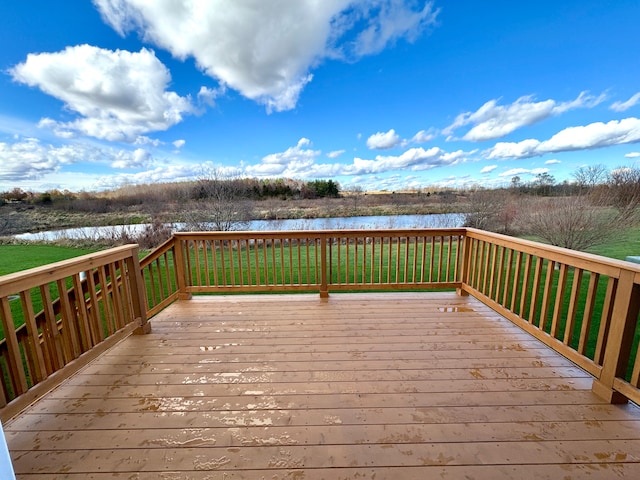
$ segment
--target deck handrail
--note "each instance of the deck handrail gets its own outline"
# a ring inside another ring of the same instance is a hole
[[[177,284],[187,293],[282,291],[320,291],[321,296],[327,296],[329,291],[387,289],[432,289],[459,288],[458,267],[461,251],[458,247],[464,236],[464,229],[351,230],[325,230],[262,232],[204,232],[176,233],[174,237],[175,267],[178,274]]]
[[[132,332],[148,330],[146,307],[144,303],[144,289],[137,245],[127,245],[15,273],[0,277],[0,318],[4,336],[0,341],[0,403],[2,420],[9,418],[24,407],[120,339]]]
[[[467,228],[465,242],[465,258],[462,275],[463,291],[472,295],[586,370],[596,378],[593,391],[612,403],[625,402],[629,399],[640,403],[640,326],[638,320],[640,309],[640,266],[628,262],[474,229]]]
[[[5,325],[13,323],[9,295],[18,295],[27,322],[0,344],[0,362],[4,375],[1,403],[11,400],[12,393],[24,394],[32,378],[40,382],[50,374],[51,365],[64,365],[102,338],[94,318],[99,313],[113,314],[120,303],[128,314],[118,328],[134,323],[126,332],[148,326],[145,320],[178,299],[201,293],[288,292],[298,291],[319,292],[323,298],[336,291],[387,290],[429,290],[456,289],[460,295],[471,294],[595,376],[593,391],[610,402],[634,401],[640,403],[640,354],[638,350],[640,299],[640,265],[469,228],[438,229],[281,231],[277,232],[178,232],[138,263],[136,246],[127,246],[0,278],[0,314]],[[36,287],[45,305],[38,315],[29,309],[31,291]],[[45,285],[54,285],[63,295],[52,301]],[[90,273],[83,282],[79,272]],[[117,328],[107,332],[112,338]]]

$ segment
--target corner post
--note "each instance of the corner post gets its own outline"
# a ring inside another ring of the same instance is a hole
[[[623,378],[626,373],[633,342],[636,323],[640,309],[640,285],[635,284],[635,272],[628,270],[623,270],[620,274],[612,311],[610,331],[606,341],[602,370],[598,379],[594,380],[592,391],[608,402],[618,404],[627,402],[627,398],[613,388],[616,378]]]

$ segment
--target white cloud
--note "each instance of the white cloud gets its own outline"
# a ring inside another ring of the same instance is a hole
[[[422,130],[418,132],[410,139],[401,139],[394,129],[391,129],[387,132],[378,132],[370,136],[367,140],[367,145],[369,149],[389,149],[397,147],[405,148],[411,144],[419,144],[428,142],[434,139],[436,135],[433,130],[428,131]]]
[[[98,147],[87,144],[70,144],[59,146],[43,144],[37,139],[29,138],[19,140],[14,143],[0,143],[0,163],[2,167],[0,171],[0,184],[38,179],[59,172],[65,166],[81,163],[86,163],[110,165],[115,168],[147,168],[153,164],[153,158],[148,152],[142,149],[137,149],[133,151]]]
[[[490,159],[499,158],[529,158],[540,154],[535,152],[541,142],[535,139],[529,139],[519,142],[499,142],[493,147],[486,152],[486,157]]]
[[[585,92],[581,92],[575,100],[559,103],[551,99],[538,102],[533,101],[533,96],[524,96],[519,98],[512,104],[505,106],[498,105],[498,100],[494,99],[487,102],[475,112],[468,112],[458,115],[453,123],[441,131],[446,135],[452,135],[455,129],[468,125],[475,125],[463,136],[464,140],[477,142],[496,139],[504,136],[522,127],[537,123],[553,115],[557,115],[572,109],[582,107],[590,108],[605,100],[604,94],[597,97],[589,95]]]
[[[424,143],[428,142],[432,140],[436,137],[435,133],[431,132],[428,132],[424,130],[421,130],[414,135],[410,141],[410,143]]]
[[[186,143],[187,142],[183,139],[180,139],[173,142],[172,143],[177,150],[181,149]]]
[[[640,156],[640,152],[631,152],[624,155],[626,156],[624,157],[629,158],[639,158]]]
[[[140,32],[144,39],[169,51],[179,59],[194,58],[200,68],[223,85],[227,85],[247,97],[266,105],[268,110],[282,111],[294,108],[305,85],[312,80],[311,69],[327,58],[356,60],[365,55],[378,53],[400,39],[414,40],[429,26],[434,24],[437,14],[430,1],[420,8],[414,1],[406,2],[395,0],[272,0],[268,2],[251,0],[213,0],[197,2],[170,0],[151,2],[144,0],[93,0],[104,20],[123,36],[130,31]]]
[[[97,190],[112,189],[128,184],[144,184],[186,181],[193,180],[202,175],[202,165],[169,165],[157,167],[153,169],[135,173],[125,173],[100,177],[96,181],[94,186]]]
[[[498,165],[489,165],[491,166],[486,166],[481,169],[480,173],[482,174],[489,173],[498,168]]]
[[[133,151],[120,150],[115,153],[113,161],[111,163],[111,167],[119,169],[125,169],[148,168],[153,164],[153,157],[148,151],[140,148]]]
[[[66,108],[79,114],[81,118],[74,121],[63,123],[47,118],[41,120],[40,126],[51,128],[61,137],[68,138],[78,133],[112,141],[133,141],[138,136],[147,132],[164,130],[182,121],[183,113],[194,113],[190,100],[166,89],[170,80],[170,73],[151,51],[143,48],[140,52],[112,51],[88,45],[80,45],[55,53],[28,54],[26,61],[13,67],[10,72],[14,80],[40,89],[44,92],[64,102]]]
[[[443,166],[452,165],[462,162],[466,159],[467,153],[462,151],[450,152],[446,152],[436,146],[426,150],[420,147],[410,149],[398,156],[383,156],[379,155],[373,160],[363,159],[356,157],[352,165],[344,167],[344,174],[357,175],[387,172],[396,170],[409,168],[414,171],[425,170]]]
[[[215,104],[215,100],[226,92],[226,88],[223,84],[219,89],[213,89],[203,86],[200,89],[197,96],[200,102],[213,107]]]
[[[153,139],[147,136],[137,136],[134,142],[132,143],[135,145],[151,145],[155,147],[156,147],[160,146],[163,142],[158,139]]]
[[[499,177],[512,177],[512,176],[528,174],[529,175],[536,175],[550,172],[548,168],[537,168],[533,169],[519,168],[513,168],[499,174]]]
[[[343,149],[341,150],[337,150],[329,152],[326,155],[328,158],[335,159],[337,158],[346,152],[347,151]]]
[[[393,148],[397,146],[401,143],[401,138],[397,134],[394,129],[391,129],[387,132],[378,132],[372,135],[367,139],[366,144],[369,149],[389,149]]]
[[[561,164],[562,162],[560,160],[556,159],[551,159],[546,161],[545,160],[545,165]]]
[[[402,37],[410,41],[415,40],[427,26],[435,25],[438,10],[434,11],[432,2],[426,2],[422,9],[415,10],[411,7],[417,3],[415,1],[404,2],[396,0],[363,0],[352,3],[363,8],[359,15],[367,16],[368,27],[359,33],[353,45],[353,52],[357,57],[380,52],[389,44],[393,43]],[[369,16],[370,12],[374,12],[375,16]]]
[[[597,122],[585,126],[569,127],[559,132],[546,141],[541,141],[534,139],[529,139],[518,142],[500,142],[485,152],[487,158],[526,158],[559,152],[601,148],[609,146],[640,142],[640,119],[631,117],[621,120],[612,120],[607,123]]]
[[[352,163],[315,163],[322,151],[310,149],[311,143],[309,139],[303,138],[296,145],[282,152],[271,154],[264,157],[259,164],[246,166],[243,173],[249,176],[278,176],[294,178],[316,178],[342,176],[352,176],[385,173],[400,170],[420,171],[450,165],[454,165],[465,161],[470,153],[460,150],[453,152],[447,152],[437,147],[426,150],[422,148],[412,148],[397,156],[385,156],[379,155],[372,159],[354,158]]]
[[[625,111],[634,106],[640,103],[640,91],[624,102],[617,101],[613,103],[610,107],[610,109],[619,112]]]
[[[305,171],[313,166],[315,159],[322,153],[318,150],[313,150],[308,148],[311,144],[310,140],[306,138],[301,138],[295,147],[291,147],[283,152],[266,155],[259,164],[247,166],[246,169],[247,174],[261,176],[290,176],[295,177],[296,175],[290,173],[301,171]]]
[[[0,164],[2,164],[2,169],[0,169],[0,183],[10,183],[30,179],[39,178],[48,173],[56,172],[65,163],[70,163],[64,154],[60,156],[58,150],[42,145],[35,139],[26,139],[26,140],[12,144],[0,142]]]

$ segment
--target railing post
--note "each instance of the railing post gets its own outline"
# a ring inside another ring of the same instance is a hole
[[[467,296],[470,294],[463,287],[468,284],[468,280],[470,267],[471,255],[471,245],[472,239],[469,237],[467,232],[465,232],[463,242],[460,243],[463,249],[461,260],[458,267],[459,268],[458,277],[462,286],[456,289],[457,296]]]
[[[328,237],[324,236],[320,238],[321,242],[321,274],[320,297],[323,298],[329,298],[328,287],[328,272],[327,249],[327,243]]]
[[[174,236],[174,247],[175,269],[176,281],[178,289],[178,298],[182,300],[187,300],[191,299],[191,294],[186,291],[187,281],[186,283],[185,264],[183,249],[183,243],[180,237]]]
[[[139,249],[136,245],[132,250],[131,256],[128,260],[129,275],[134,317],[140,319],[141,326],[132,333],[136,334],[146,334],[151,332],[151,326],[148,322],[146,308],[146,291],[139,260]]]
[[[611,403],[627,403],[627,398],[619,392],[614,390],[614,383],[616,378],[625,378],[633,342],[636,324],[640,308],[640,286],[634,283],[635,277],[635,272],[627,270],[622,270],[618,282],[611,319],[609,335],[606,341],[602,370],[599,378],[594,381],[592,391]]]

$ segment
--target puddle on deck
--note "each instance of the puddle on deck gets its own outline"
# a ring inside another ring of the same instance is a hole
[[[470,307],[459,307],[455,306],[457,307],[438,307],[438,311],[446,313],[456,313],[469,312],[473,312],[476,310]]]

